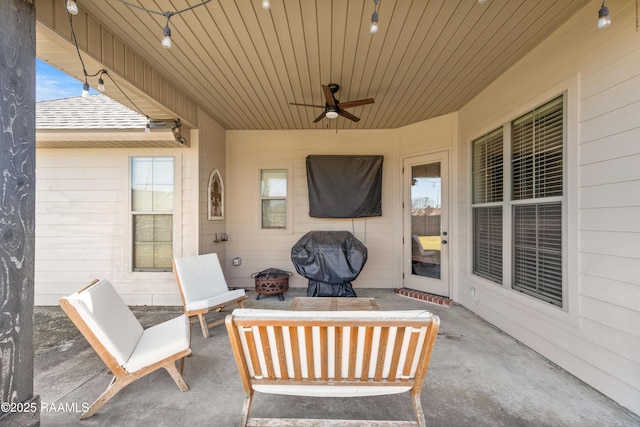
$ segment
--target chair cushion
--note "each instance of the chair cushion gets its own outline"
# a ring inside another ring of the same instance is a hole
[[[143,328],[137,319],[107,279],[103,279],[95,284],[83,290],[68,297],[69,302],[75,307],[81,317],[97,338],[121,365],[126,364],[143,334]]]
[[[180,284],[187,304],[194,301],[202,300],[222,294],[229,290],[218,258],[216,253],[180,258],[174,260]]]
[[[255,391],[272,394],[298,396],[321,397],[360,397],[386,395],[401,393],[411,390],[411,386],[347,386],[307,385],[282,385],[260,384],[255,384],[251,386]]]
[[[144,330],[142,336],[126,364],[123,367],[129,372],[134,372],[173,355],[185,349],[189,348],[189,323],[186,315],[182,315]]]
[[[236,299],[245,296],[245,289],[237,289],[239,290],[227,291],[216,296],[211,297],[199,300],[195,300],[187,303],[185,307],[186,311],[200,310],[202,309],[214,307],[225,304]]]

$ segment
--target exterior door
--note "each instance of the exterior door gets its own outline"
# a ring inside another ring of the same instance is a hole
[[[448,160],[448,152],[406,158],[403,162],[403,193],[404,237],[403,252],[404,256],[403,281],[404,287],[448,297],[450,292],[448,273],[449,256],[448,245]]]

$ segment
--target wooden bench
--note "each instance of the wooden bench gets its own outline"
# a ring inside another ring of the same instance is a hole
[[[245,393],[245,398],[241,422],[241,426],[292,426],[329,425],[374,425],[379,426],[406,425],[425,426],[425,419],[420,400],[420,395],[439,327],[439,318],[429,312],[418,310],[396,311],[298,311],[246,309],[237,309],[226,317],[226,324]],[[320,420],[276,418],[250,418],[249,413],[255,391],[262,393],[325,397],[352,397],[382,395],[409,392],[412,400],[416,421],[354,420]]]

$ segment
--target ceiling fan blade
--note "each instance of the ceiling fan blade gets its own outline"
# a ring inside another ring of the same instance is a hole
[[[324,112],[317,117],[313,122],[314,123],[316,123],[323,119],[326,115],[326,111]]]
[[[339,109],[338,112],[338,114],[346,118],[355,122],[357,122],[361,119],[360,118],[348,112],[343,110],[344,109]]]
[[[340,108],[348,108],[375,103],[373,98],[367,98],[369,99],[364,99],[352,101],[348,101],[343,103],[340,103]]]
[[[325,85],[322,85],[323,91],[324,94],[326,99],[326,103],[331,106],[336,106],[335,100],[329,86]]]
[[[294,103],[290,103],[290,105],[295,106],[313,107],[322,108],[326,108],[326,106],[314,105],[310,104]]]

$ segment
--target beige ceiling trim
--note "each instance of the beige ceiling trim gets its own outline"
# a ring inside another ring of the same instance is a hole
[[[36,144],[38,148],[93,148],[116,147],[122,148],[127,147],[184,147],[189,145],[184,145],[177,142],[171,130],[153,130],[149,133],[139,130],[106,130],[102,131],[77,129],[69,130],[41,130],[36,130]]]
[[[74,31],[89,75],[106,68],[108,73],[125,92],[125,97],[109,79],[105,78],[105,94],[132,109],[152,118],[167,118],[178,117],[189,127],[197,127],[197,104],[133,50],[101,24],[81,9],[77,15],[73,16]],[[67,13],[59,0],[39,0],[36,9],[36,18],[37,56],[78,79],[84,82],[84,73],[72,40]],[[89,79],[90,86],[97,85],[97,76]]]

